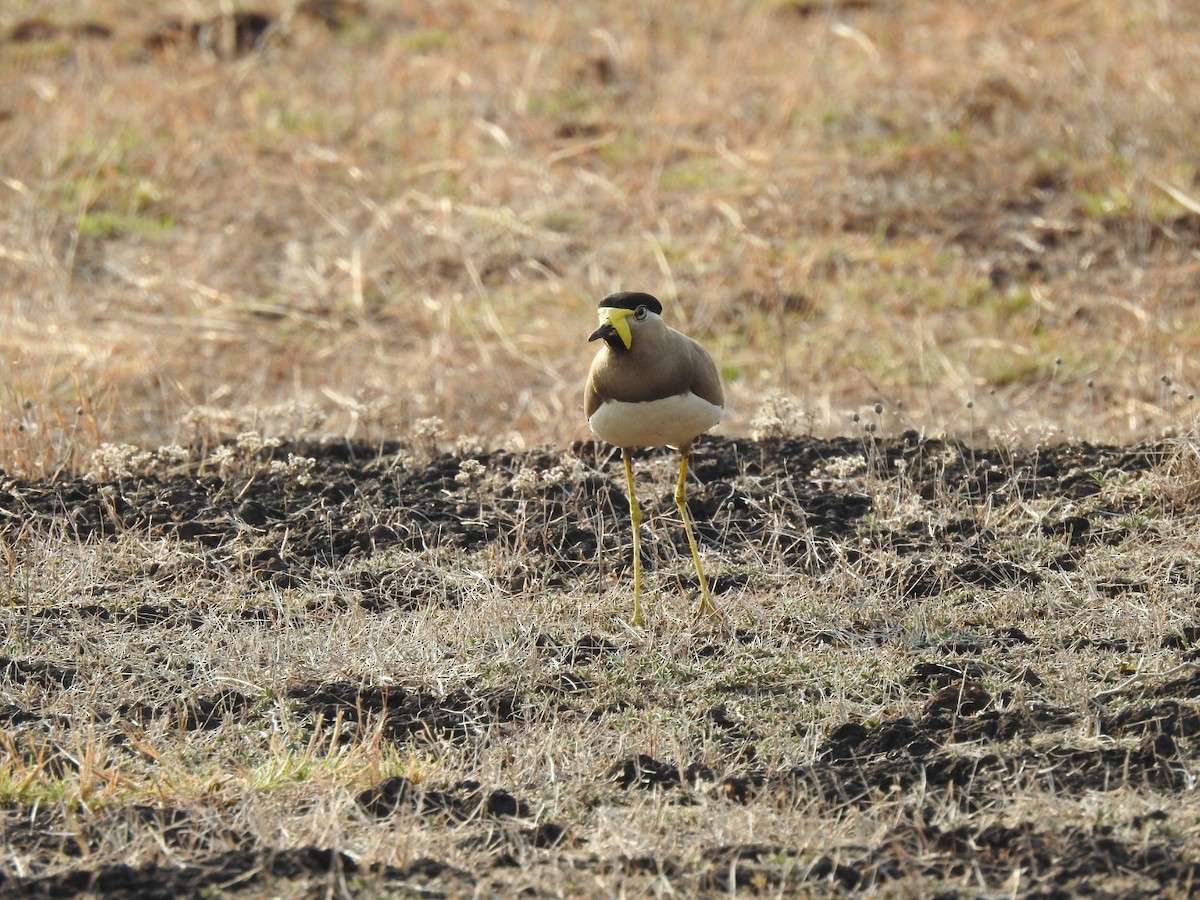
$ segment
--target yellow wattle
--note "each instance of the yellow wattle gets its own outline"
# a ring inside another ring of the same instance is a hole
[[[600,311],[599,316],[600,326],[611,325],[617,332],[627,350],[631,349],[632,341],[631,330],[627,318],[634,313],[634,310],[619,308],[605,308]]]

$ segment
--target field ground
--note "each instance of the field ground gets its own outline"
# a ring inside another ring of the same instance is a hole
[[[423,455],[405,447],[244,445],[216,460],[112,460],[104,481],[6,482],[0,492],[11,571],[2,612],[4,896],[66,896],[84,887],[311,896],[331,890],[425,895],[723,893],[735,887],[768,894],[874,890],[909,895],[1188,896],[1199,878],[1200,689],[1196,505],[1200,463],[1190,443],[983,452],[910,434],[887,440],[707,440],[696,453],[692,506],[724,621],[695,622],[695,581],[672,505],[672,457],[659,452],[639,460],[644,504],[658,515],[646,532],[649,627],[630,629],[626,507],[610,464],[588,443],[564,453]]]
[[[746,0],[734,3],[349,2],[237,3],[13,0],[0,6],[0,896],[662,895],[1191,896],[1200,880],[1199,451],[1196,442],[1200,269],[1200,9],[1168,0],[936,3],[913,0]],[[615,459],[586,438],[579,407],[596,299],[615,289],[648,289],[718,357],[732,403],[727,421],[696,450],[690,505],[723,619],[696,621],[696,582],[672,501],[674,459],[663,450],[639,457],[649,626],[631,629],[628,509]]]

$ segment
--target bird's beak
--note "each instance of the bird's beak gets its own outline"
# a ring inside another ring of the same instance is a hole
[[[626,350],[631,349],[632,343],[632,337],[630,328],[627,318],[635,311],[622,308],[605,307],[599,310],[599,328],[590,335],[589,342],[599,339],[607,340],[615,334],[619,337]]]

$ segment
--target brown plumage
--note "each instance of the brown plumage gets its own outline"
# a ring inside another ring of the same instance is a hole
[[[703,570],[686,506],[686,481],[689,451],[696,437],[719,422],[724,412],[724,393],[715,363],[701,344],[664,324],[661,303],[649,294],[628,292],[610,295],[600,303],[600,325],[588,340],[604,340],[592,363],[585,388],[584,407],[591,429],[598,437],[622,449],[633,529],[634,603],[633,625],[644,625],[640,599],[641,580],[640,535],[641,511],[636,498],[630,451],[631,447],[668,445],[680,449],[680,469],[674,498],[684,524],[700,584],[702,614],[718,615]]]
[[[589,419],[604,401],[645,402],[690,392],[719,407],[724,407],[724,393],[715,362],[698,342],[665,324],[659,316],[649,317],[633,326],[634,341],[630,349],[615,350],[607,343],[598,352],[592,364],[585,392],[585,412]]]

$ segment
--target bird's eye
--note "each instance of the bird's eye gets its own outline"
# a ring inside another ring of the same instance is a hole
[[[647,313],[647,308],[644,306],[638,306],[635,311],[634,314],[635,319],[639,320],[645,320]]]

